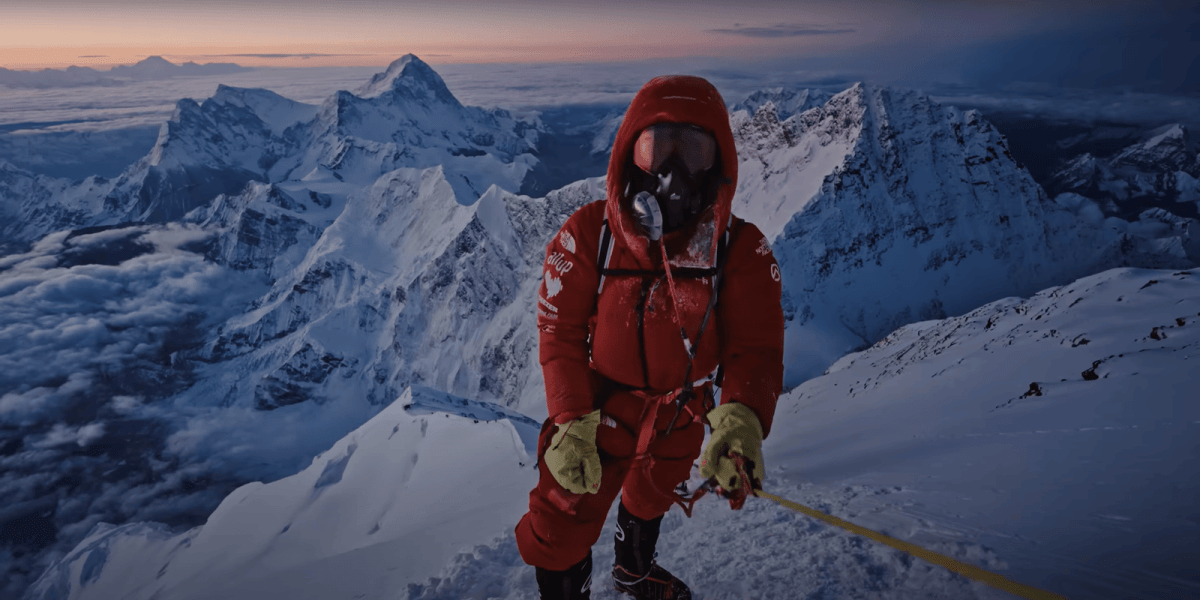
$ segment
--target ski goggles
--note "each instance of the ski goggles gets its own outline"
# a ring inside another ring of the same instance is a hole
[[[695,125],[680,123],[659,123],[646,128],[639,135],[634,145],[633,156],[636,166],[649,173],[654,173],[673,155],[677,155],[692,175],[711,168],[715,162],[717,147],[717,143],[713,135]]]

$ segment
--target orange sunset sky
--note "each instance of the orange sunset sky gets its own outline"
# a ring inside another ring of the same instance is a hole
[[[380,66],[409,51],[432,63],[593,61],[690,56],[719,56],[737,58],[827,54],[899,47],[936,53],[966,42],[983,42],[1052,29],[1067,20],[1085,20],[1125,1],[1025,0],[969,1],[933,0],[768,0],[667,2],[544,0],[405,2],[361,0],[231,2],[224,0],[27,1],[14,3],[7,0],[0,6],[0,67],[12,69],[62,68],[71,65],[105,68],[159,54],[174,62],[234,62],[248,66]]]

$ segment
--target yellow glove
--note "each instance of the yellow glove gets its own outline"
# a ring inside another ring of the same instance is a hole
[[[575,494],[598,493],[601,477],[601,466],[596,444],[596,433],[601,420],[600,411],[596,410],[574,420],[556,425],[557,429],[544,456],[544,460],[555,480],[565,489]]]
[[[701,457],[700,470],[701,476],[715,479],[722,488],[729,490],[739,489],[741,482],[735,464],[727,455],[731,452],[741,455],[748,461],[749,475],[754,481],[751,486],[756,488],[765,475],[762,454],[763,429],[759,420],[750,407],[736,402],[729,402],[713,409],[706,415],[712,429],[711,438]]]

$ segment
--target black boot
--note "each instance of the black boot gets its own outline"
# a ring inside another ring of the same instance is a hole
[[[541,600],[590,600],[590,589],[593,563],[590,549],[587,556],[581,561],[563,571],[553,571],[539,567],[535,569],[539,592]]]
[[[647,521],[633,516],[621,503],[618,510],[613,579],[616,590],[629,595],[638,600],[692,600],[689,588],[654,561],[655,549],[659,534],[662,517]]]

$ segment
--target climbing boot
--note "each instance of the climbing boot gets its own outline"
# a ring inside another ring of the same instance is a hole
[[[615,559],[613,571],[613,581],[616,591],[632,596],[636,600],[691,600],[691,593],[688,587],[654,561],[655,548],[659,534],[662,517],[647,521],[633,516],[622,503],[619,507],[615,537]]]
[[[590,589],[593,564],[591,550],[582,561],[562,571],[553,571],[539,567],[535,569],[540,600],[591,600]]]

